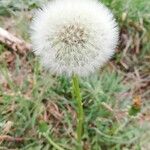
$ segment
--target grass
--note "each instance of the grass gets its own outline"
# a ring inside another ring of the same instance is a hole
[[[132,150],[148,149],[150,140],[149,135],[149,100],[150,94],[149,85],[150,81],[149,76],[150,65],[149,61],[150,57],[149,33],[149,19],[150,15],[149,6],[149,0],[126,0],[102,0],[102,2],[112,9],[119,23],[121,29],[120,34],[120,44],[114,57],[109,64],[96,73],[86,78],[81,78],[80,83],[84,106],[85,115],[84,134],[83,138],[85,150],[111,150],[134,149]],[[58,77],[54,76],[43,70],[37,58],[34,57],[32,53],[28,53],[24,57],[7,49],[4,45],[0,45],[0,149],[5,150],[11,149],[20,150],[56,150],[53,146],[53,142],[60,146],[66,150],[74,150],[77,144],[75,139],[76,117],[76,102],[72,97],[71,80],[64,76]],[[31,11],[40,6],[41,1],[36,0],[28,1],[17,1],[11,0],[7,1],[3,0],[0,4],[1,9],[0,14],[0,24],[4,27],[9,27],[11,31],[29,41],[29,36],[27,33],[29,26]],[[43,135],[46,135],[49,139],[48,141]],[[132,111],[133,116],[128,114]],[[136,113],[135,108],[139,108]],[[17,16],[21,16],[19,20]]]

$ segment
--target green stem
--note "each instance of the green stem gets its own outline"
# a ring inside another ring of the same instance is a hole
[[[52,140],[46,133],[41,134],[47,139],[50,144],[58,150],[65,150],[62,148],[53,141]]]
[[[82,142],[83,126],[84,116],[83,107],[81,95],[79,85],[78,77],[77,75],[73,75],[72,79],[73,83],[72,85],[73,87],[74,95],[76,98],[78,106],[77,113],[77,140],[79,144],[79,146],[80,148],[78,149],[82,150]]]

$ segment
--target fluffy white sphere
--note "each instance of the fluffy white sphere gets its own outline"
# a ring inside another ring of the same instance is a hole
[[[96,69],[102,66],[113,54],[118,41],[118,30],[117,25],[115,21],[111,12],[103,5],[100,2],[91,0],[55,0],[50,2],[45,6],[41,9],[36,12],[31,26],[31,38],[33,45],[33,49],[36,55],[38,55],[43,65],[44,66],[53,73],[58,74],[65,74],[69,76],[76,74],[80,76],[85,76],[92,72]]]

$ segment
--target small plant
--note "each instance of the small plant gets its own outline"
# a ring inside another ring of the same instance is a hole
[[[57,0],[49,3],[41,9],[37,11],[33,20],[31,27],[31,37],[33,45],[33,49],[35,53],[40,59],[43,66],[47,69],[52,73],[58,75],[65,75],[72,78],[73,96],[76,98],[78,106],[77,113],[77,135],[78,149],[81,150],[83,149],[82,142],[83,129],[84,117],[84,113],[81,94],[79,86],[79,76],[86,76],[93,72],[97,69],[103,66],[104,63],[108,61],[113,54],[118,41],[118,30],[117,25],[113,16],[111,12],[103,5],[97,1],[87,0],[77,1],[63,0]],[[55,144],[52,145],[59,149]]]

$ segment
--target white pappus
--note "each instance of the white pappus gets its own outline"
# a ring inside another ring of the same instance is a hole
[[[43,66],[52,72],[58,75],[63,74],[70,76],[74,74],[81,76],[86,76],[90,73],[99,68],[113,55],[118,41],[118,29],[117,24],[110,10],[102,4],[96,0],[53,0],[44,6],[35,13],[31,26],[31,38],[34,52],[40,59]]]

